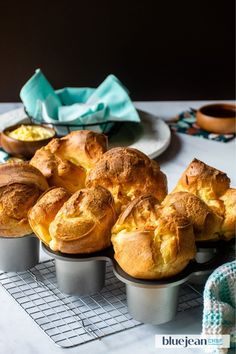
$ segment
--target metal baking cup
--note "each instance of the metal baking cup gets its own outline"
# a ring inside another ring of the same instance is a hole
[[[124,272],[117,263],[114,263],[114,272],[118,279],[122,281],[126,285],[127,303],[129,311],[132,317],[140,322],[152,324],[159,324],[171,321],[175,317],[177,309],[179,291],[180,285],[186,282],[189,276],[189,272],[184,272],[170,279],[164,280],[147,280],[135,279]]]
[[[111,248],[106,251],[99,252],[91,254],[83,255],[71,255],[53,251],[48,247],[43,244],[42,245],[43,250],[49,255],[55,259],[56,276],[57,280],[58,288],[63,292],[67,294],[74,295],[90,295],[95,293],[99,291],[104,287],[105,283],[106,261],[111,261],[112,254],[112,250]]]
[[[43,250],[52,257],[55,258],[57,283],[60,290],[68,294],[75,295],[90,295],[101,290],[105,282],[105,265],[107,261],[112,263],[115,276],[126,285],[126,290],[128,309],[131,315],[134,319],[144,323],[157,324],[165,323],[174,319],[177,309],[178,297],[180,285],[188,281],[193,275],[200,276],[214,269],[226,261],[227,252],[217,253],[213,258],[206,262],[200,263],[193,261],[180,273],[173,277],[161,280],[150,280],[136,279],[130,276],[122,270],[115,260],[112,248],[90,255],[70,255],[51,251],[47,246],[43,245]]]
[[[180,285],[188,281],[193,275],[200,276],[206,272],[211,271],[220,265],[225,262],[226,254],[223,252],[205,263],[198,263],[195,261],[190,262],[186,268],[180,273],[170,278],[158,280],[146,280],[136,279],[130,276],[122,270],[118,264],[113,259],[113,265],[114,273],[117,277],[119,279],[126,284],[127,302],[129,311],[133,318],[143,323],[156,324],[160,324],[168,322],[174,319],[177,311],[178,297]]]
[[[33,267],[39,263],[39,243],[40,245],[38,238],[34,234],[30,234],[22,237],[0,237],[0,269],[6,272],[13,272],[24,271]]]
[[[196,242],[197,252],[195,259],[196,259],[197,263],[205,263],[209,261],[213,260],[219,256],[222,252],[228,254],[230,253],[230,249],[232,246],[232,241],[224,241],[221,240],[217,241],[200,241]],[[211,273],[213,272],[214,268],[205,271],[201,273],[197,273],[192,274],[189,280],[190,283],[195,284],[204,285],[208,278]]]

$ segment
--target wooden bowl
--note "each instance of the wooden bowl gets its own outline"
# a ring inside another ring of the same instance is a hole
[[[211,104],[209,105],[203,106],[196,112],[197,125],[201,128],[207,131],[218,134],[229,134],[236,133],[236,106],[232,104]]]
[[[1,134],[1,145],[4,150],[8,153],[14,156],[22,158],[23,157],[28,159],[30,158],[35,154],[36,150],[37,150],[49,143],[50,140],[55,137],[56,133],[54,129],[49,127],[46,125],[36,125],[47,129],[48,130],[52,132],[52,137],[46,138],[46,139],[30,141],[24,141],[15,139],[7,135],[7,132],[12,131],[16,129],[22,125],[23,124],[16,124],[18,125],[11,126],[3,130]],[[24,124],[27,125],[32,125],[30,124]]]

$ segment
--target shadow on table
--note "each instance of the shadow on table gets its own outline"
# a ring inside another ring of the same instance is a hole
[[[165,152],[164,152],[159,156],[156,159],[160,164],[172,160],[180,153],[181,149],[181,141],[179,136],[173,132],[171,132],[171,141],[169,146]]]

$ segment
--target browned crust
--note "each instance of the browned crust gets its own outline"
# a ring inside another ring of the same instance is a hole
[[[33,185],[38,188],[42,191],[45,191],[48,187],[47,181],[41,172],[35,167],[30,165],[26,162],[14,162],[12,163],[6,163],[0,165],[0,187],[7,186],[16,183],[20,184]]]
[[[194,194],[207,204],[213,213],[211,217],[214,215],[216,230],[219,226],[219,217],[223,218],[222,228],[219,233],[218,237],[221,238],[229,239],[235,236],[235,214],[233,206],[234,201],[230,198],[235,194],[231,192],[230,183],[230,179],[225,173],[210,166],[201,161],[194,159],[189,165],[182,175],[173,192],[185,191]],[[207,220],[211,225],[210,216],[208,216]],[[217,213],[218,219],[218,222],[215,216]],[[207,239],[208,237],[203,236]]]
[[[224,221],[222,225],[222,229],[221,231],[222,237],[226,239],[226,240],[230,240],[231,238],[235,237],[236,231],[236,189],[232,188],[230,188],[219,198],[223,201],[224,205]]]
[[[160,204],[159,203],[158,200],[154,197],[150,195],[143,195],[141,196],[136,198],[136,199],[129,203],[129,204],[122,214],[119,217],[119,223],[123,223],[131,216],[134,211],[141,212],[142,212],[144,208],[148,210],[149,211],[156,211],[156,206]]]
[[[217,199],[219,197],[228,189],[230,184],[230,180],[227,175],[223,172],[212,167],[199,160],[194,159],[189,165],[182,175],[178,182],[176,187],[175,187],[174,191],[187,191],[196,195],[201,196],[201,191],[207,188],[207,193],[206,198],[213,198]]]
[[[48,180],[50,186],[56,186],[65,188],[72,193],[84,187],[87,170],[94,166],[97,161],[107,149],[107,139],[105,135],[86,130],[84,131],[75,131],[60,139],[57,138],[50,141],[48,145],[38,150],[35,154],[30,163],[39,169]]]
[[[141,231],[153,230],[155,227],[155,221],[158,217],[160,213],[160,205],[157,199],[150,195],[142,195],[129,203],[125,210],[121,213],[116,223],[113,228],[112,232],[117,233],[123,230],[129,231],[133,231],[137,229]]]
[[[125,232],[125,233],[122,232],[116,235],[112,234],[112,243],[114,248],[115,254],[115,258],[118,263],[123,270],[128,274],[136,278],[145,279],[155,279],[156,275],[154,270],[155,268],[155,264],[152,251],[153,232],[147,231],[138,231]]]
[[[223,218],[210,209],[202,200],[193,194],[186,192],[176,192],[168,195],[163,202],[162,205],[164,209],[170,207],[172,208],[182,215],[188,218],[193,225],[196,240],[215,240],[219,238],[220,231]]]
[[[54,219],[57,213],[63,205],[71,196],[69,192],[63,188],[52,188],[48,190],[42,195],[40,197],[35,205],[29,210],[28,215],[29,224],[36,235],[48,246],[51,239],[49,232],[49,228],[50,224]]]
[[[54,250],[60,251],[66,253],[88,253],[98,251],[107,247],[110,245],[110,239],[111,229],[116,220],[116,215],[114,207],[114,201],[112,196],[108,190],[100,186],[93,187],[95,188],[81,190],[73,194],[71,198],[63,205],[50,225],[49,230],[52,240],[50,243],[50,247]]]
[[[0,165],[0,236],[7,237],[15,236],[16,237],[23,236],[32,233],[27,217],[28,210],[35,204],[40,194],[48,188],[48,185],[46,180],[40,171],[26,163],[14,163],[10,164],[6,164]]]
[[[193,231],[191,223],[181,215],[174,211],[163,214],[159,214],[156,221],[154,230],[147,231],[138,229],[127,232],[123,231],[117,233],[113,233],[112,237],[112,241],[115,252],[115,258],[123,270],[130,275],[136,278],[147,279],[156,279],[167,278],[176,274],[183,270],[191,259],[194,258],[196,251]]]
[[[14,183],[6,187],[0,187],[0,236],[8,237],[17,236],[23,236],[32,233],[32,231],[28,223],[27,216],[28,211],[37,200],[40,194],[40,190],[31,185],[21,184]]]
[[[152,161],[144,154],[136,149],[128,148],[114,148],[102,155],[102,156],[93,169],[91,169],[87,177],[86,184],[88,187],[97,185],[101,185],[110,190],[114,198],[118,210],[127,205],[130,201],[143,194],[151,194],[161,202],[167,194],[167,184],[166,177],[160,170],[159,166],[156,162]]]
[[[82,130],[80,131],[75,131],[62,138],[55,143],[56,147],[52,146],[51,150],[54,154],[55,150],[63,156],[68,159],[73,158],[76,163],[86,168],[91,168],[107,150],[108,144],[108,140],[106,136],[102,134],[87,130]],[[54,145],[54,141],[50,144]]]

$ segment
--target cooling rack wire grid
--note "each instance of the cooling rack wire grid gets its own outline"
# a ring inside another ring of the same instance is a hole
[[[106,284],[102,291],[93,295],[77,297],[64,294],[57,288],[54,261],[49,260],[39,264],[30,270],[24,272],[10,273],[0,272],[0,283],[10,295],[56,345],[65,348],[74,347],[119,332],[141,325],[129,315],[126,302],[125,285],[115,277],[112,270],[112,266],[107,264],[106,273]],[[202,305],[202,295],[189,285],[182,285],[180,291],[178,309],[179,312]]]

